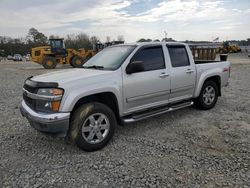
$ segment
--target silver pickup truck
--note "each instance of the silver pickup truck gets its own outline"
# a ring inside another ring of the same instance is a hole
[[[155,43],[140,43],[126,44],[108,47],[97,54],[84,64],[83,68],[77,68],[68,70],[58,71],[28,78],[25,82],[23,88],[23,100],[20,108],[22,115],[26,117],[32,126],[36,129],[42,132],[61,133],[72,142],[84,150],[91,151],[97,150],[105,146],[113,136],[117,123],[121,124],[133,122],[157,115],[193,105],[200,109],[207,110],[215,106],[219,95],[221,97],[221,87],[228,85],[230,74],[230,63],[226,61],[194,61],[193,57],[188,45],[181,43],[169,43],[157,42]]]

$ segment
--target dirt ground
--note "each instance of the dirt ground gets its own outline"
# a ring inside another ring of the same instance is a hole
[[[31,128],[27,120],[21,116],[18,107],[22,99],[22,86],[25,79],[30,76],[72,67],[68,65],[59,66],[54,70],[45,70],[39,65],[29,62],[0,61],[0,187],[193,187],[250,187],[250,60],[245,53],[230,54],[229,59],[232,63],[232,69],[230,81],[230,85],[222,90],[222,95],[219,99],[215,108],[208,111],[200,111],[192,107],[148,119],[140,122],[118,127],[115,136],[109,145],[100,151],[89,153],[82,151],[75,146],[68,144],[61,138],[57,138],[42,134]]]

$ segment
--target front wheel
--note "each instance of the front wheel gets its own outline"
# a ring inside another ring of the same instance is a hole
[[[205,82],[201,90],[199,97],[194,100],[195,106],[199,108],[199,109],[206,110],[210,109],[214,107],[217,101],[218,97],[218,88],[217,84],[213,81],[209,81]]]
[[[43,67],[46,69],[52,69],[56,68],[57,62],[56,63],[56,58],[54,57],[49,56],[45,56],[42,62]]]
[[[94,102],[96,103],[88,103],[81,106],[75,111],[73,115],[71,120],[70,129],[68,135],[69,139],[73,142],[80,148],[86,151],[95,151],[100,149],[104,147],[110,141],[113,136],[115,129],[117,125],[116,118],[112,110],[107,106],[103,104]]]
[[[82,67],[84,63],[84,62],[83,58],[79,56],[75,56],[74,58],[73,56],[71,63],[70,61],[71,66],[72,66],[76,68],[82,68]]]

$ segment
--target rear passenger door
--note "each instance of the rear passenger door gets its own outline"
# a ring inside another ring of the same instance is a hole
[[[131,112],[141,110],[149,107],[168,102],[170,90],[170,80],[169,73],[170,75],[169,69],[166,69],[165,60],[162,45],[153,45],[155,46],[149,45],[151,46],[145,46],[138,50],[130,60],[130,62],[137,61],[143,61],[144,67],[144,71],[139,72],[131,74],[127,74],[124,69],[123,77],[124,111],[127,112]]]
[[[192,98],[195,85],[196,78],[195,65],[190,63],[189,55],[188,55],[186,47],[183,45],[167,45],[171,62],[171,90],[170,95],[169,102],[176,102],[180,100],[188,99]]]

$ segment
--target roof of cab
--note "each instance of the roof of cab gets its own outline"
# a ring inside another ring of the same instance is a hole
[[[163,45],[161,44],[166,45],[164,44],[169,45],[186,45],[185,43],[177,42],[134,42],[136,43],[131,43],[117,44],[123,46],[123,45],[127,46],[125,45],[134,45],[138,46],[153,45]]]

